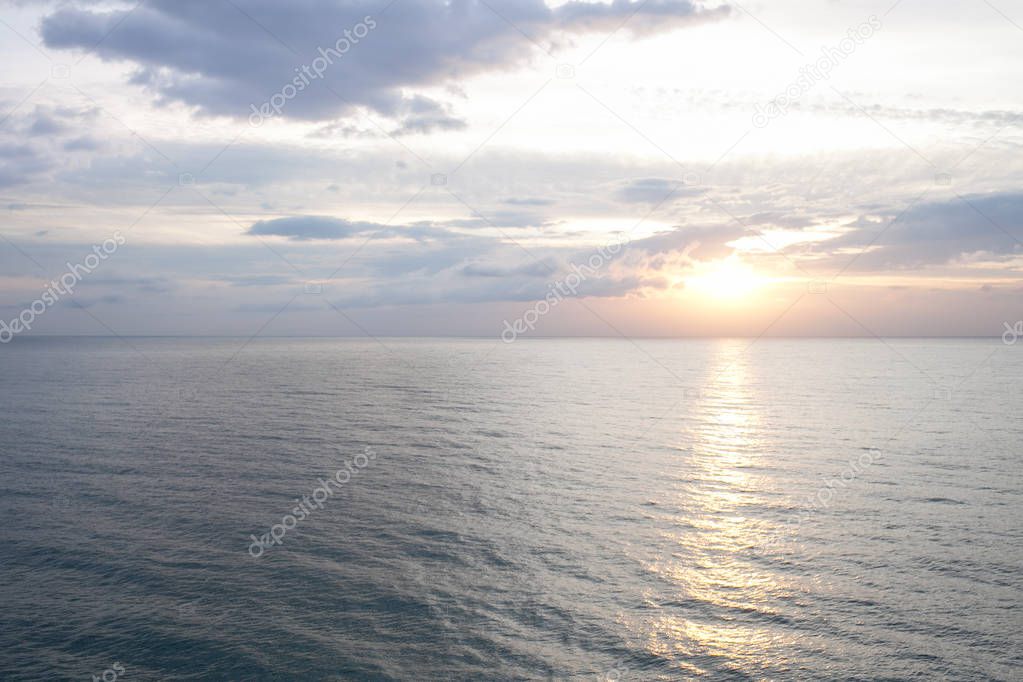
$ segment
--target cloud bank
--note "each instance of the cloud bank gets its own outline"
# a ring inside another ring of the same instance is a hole
[[[349,47],[281,111],[284,117],[315,121],[334,120],[361,106],[400,121],[403,133],[458,128],[458,119],[447,115],[443,105],[408,91],[445,84],[485,72],[508,69],[528,60],[531,49],[525,37],[548,45],[583,34],[621,31],[634,36],[647,36],[727,16],[728,6],[708,9],[687,0],[615,0],[610,4],[573,1],[553,9],[540,0],[403,0],[394,7],[378,0],[302,0],[286,3],[269,0],[233,0],[225,3],[202,0],[151,0],[138,6],[108,11],[79,2],[63,6],[44,17],[40,32],[48,48],[82,50],[106,61],[133,63],[137,68],[133,81],[155,92],[161,102],[181,102],[205,114],[243,117],[295,78],[298,70],[341,43]],[[370,31],[352,31],[359,24],[373,25]]]

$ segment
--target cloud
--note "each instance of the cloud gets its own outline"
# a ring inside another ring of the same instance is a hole
[[[516,206],[548,206],[553,205],[557,202],[553,199],[549,199],[534,197],[528,197],[522,198],[512,197],[504,200],[503,203]]]
[[[627,182],[615,191],[615,196],[621,201],[629,203],[648,203],[657,204],[669,199],[675,199],[685,197],[698,196],[706,192],[702,188],[682,187],[682,181],[662,178],[645,178]]]
[[[472,211],[474,217],[447,221],[448,226],[467,228],[485,228],[489,227],[504,228],[526,228],[533,227],[542,228],[551,225],[550,219],[532,212],[495,209],[487,211],[484,215]]]
[[[730,10],[726,5],[707,11],[698,10],[692,3],[669,0],[613,0],[611,4],[575,1],[561,5],[554,13],[556,20],[566,30],[581,32],[588,31],[612,31],[622,26],[635,35],[649,35],[659,33],[697,18],[727,15]]]
[[[922,122],[937,122],[958,125],[963,124],[999,126],[1018,125],[1023,119],[1023,112],[1014,110],[964,110],[944,108],[934,108],[926,109],[898,107],[876,104],[857,106],[850,105],[843,101],[808,105],[800,107],[809,111],[857,118],[866,113],[875,118],[908,120]],[[794,106],[801,106],[797,102]]]
[[[22,160],[32,158],[36,156],[36,150],[31,146],[26,144],[12,143],[0,143],[0,158],[15,160]]]
[[[799,230],[813,226],[814,223],[806,217],[794,213],[774,211],[766,211],[747,216],[743,219],[743,223],[747,225],[768,226]]]
[[[299,241],[319,239],[320,240],[333,240],[344,239],[366,231],[383,229],[383,225],[361,222],[355,223],[342,219],[320,216],[297,216],[264,221],[259,221],[250,226],[246,233],[255,236],[280,236]]]
[[[421,242],[431,240],[456,241],[469,237],[457,231],[462,230],[484,230],[512,228],[544,228],[553,225],[548,218],[528,212],[494,210],[482,216],[474,212],[471,217],[451,218],[441,221],[421,221],[400,225],[390,225],[365,221],[351,221],[346,219],[320,215],[294,216],[257,221],[244,231],[249,236],[271,236],[284,237],[294,241],[323,240],[341,240],[359,236],[371,235],[375,238],[393,238],[410,239]]]
[[[235,308],[235,312],[250,314],[255,313],[263,315],[269,314],[278,315],[286,313],[296,313],[320,310],[323,307],[299,303],[284,300],[274,303],[244,303],[239,305]]]
[[[734,249],[726,245],[746,235],[746,230],[733,223],[717,226],[679,226],[664,232],[630,242],[625,249],[632,251],[639,251],[653,255],[660,255],[681,253],[700,260],[716,260],[730,255]]]
[[[294,284],[298,281],[292,276],[272,275],[246,275],[244,276],[235,276],[223,277],[221,280],[227,282],[236,287],[267,287]]]
[[[128,288],[133,289],[146,293],[166,293],[173,290],[173,284],[165,277],[125,277],[109,276],[107,277],[90,277],[86,283],[87,287],[99,286],[114,287],[120,290]]]
[[[106,61],[132,63],[138,68],[131,81],[152,90],[161,102],[181,102],[207,114],[243,117],[295,79],[297,70],[319,58],[322,73],[283,107],[282,116],[306,120],[336,120],[360,106],[403,121],[400,130],[418,132],[459,127],[458,118],[435,111],[444,106],[410,90],[457,82],[475,74],[509,69],[530,59],[520,30],[538,41],[556,42],[563,35],[623,30],[638,36],[667,32],[689,24],[718,19],[730,13],[727,7],[705,9],[687,0],[615,0],[611,3],[570,2],[553,9],[540,0],[491,0],[487,2],[407,0],[375,17],[381,4],[359,0],[304,0],[298,3],[281,3],[274,0],[238,0],[212,3],[205,0],[151,0],[136,6],[107,11],[84,1],[60,6],[42,19],[41,34],[47,48],[84,50]],[[323,54],[331,49],[330,64],[325,64]],[[434,111],[414,111],[431,105]]]
[[[341,240],[357,236],[369,235],[379,239],[397,238],[416,241],[421,243],[429,241],[459,241],[471,238],[451,231],[439,224],[428,221],[423,221],[406,225],[391,225],[362,221],[353,221],[327,216],[294,216],[255,222],[244,233],[253,236],[274,236],[285,237],[293,241],[328,240]],[[452,221],[447,224],[456,224],[461,221]]]
[[[377,283],[367,291],[354,292],[333,300],[336,306],[369,308],[383,306],[452,303],[532,302],[541,300],[549,294],[552,278],[519,277],[461,280],[451,278],[449,271],[439,274],[429,273],[399,282],[390,281]],[[634,276],[594,275],[581,282],[576,290],[577,297],[615,297],[624,296],[644,287],[662,288],[664,283],[660,278],[645,278]]]
[[[512,267],[474,263],[466,266],[461,270],[462,274],[468,277],[497,278],[515,276],[520,276],[542,278],[547,278],[559,271],[549,259]]]
[[[66,151],[94,151],[100,149],[101,146],[99,142],[90,136],[86,135],[68,141],[64,143],[63,148]]]
[[[114,294],[110,294],[95,298],[89,298],[78,296],[74,298],[61,300],[58,304],[64,307],[79,309],[87,309],[92,308],[100,304],[111,305],[116,305],[122,303],[126,300],[124,297]]]
[[[975,254],[984,254],[988,259],[1005,260],[1023,254],[1023,193],[1001,193],[988,195],[969,195],[947,201],[927,203],[912,207],[901,215],[895,213],[877,216],[863,216],[854,223],[855,229],[840,237],[820,243],[819,248],[832,252],[837,249],[864,249],[853,265],[859,270],[907,269],[948,263]],[[836,262],[849,262],[850,256],[836,256]]]
[[[66,155],[62,152],[75,150],[76,146],[64,139],[64,135],[78,126],[89,123],[95,118],[96,110],[57,106],[37,105],[32,112],[18,113],[19,103],[5,102],[0,105],[11,111],[0,130],[0,188],[26,184],[45,177],[66,162]]]
[[[449,106],[422,96],[416,95],[406,101],[404,107],[405,111],[399,128],[390,133],[396,136],[411,134],[426,134],[439,130],[460,130],[467,127],[467,123],[463,120],[452,115]]]
[[[52,169],[54,161],[34,147],[26,144],[0,142],[0,188],[15,186],[29,182],[38,175]]]
[[[45,114],[39,114],[28,130],[29,136],[52,136],[64,131],[66,126],[54,118]]]

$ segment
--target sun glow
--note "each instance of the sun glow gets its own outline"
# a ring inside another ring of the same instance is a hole
[[[750,267],[733,258],[702,266],[693,276],[686,279],[686,288],[699,293],[721,299],[733,300],[749,296],[764,286],[767,280],[753,271]]]

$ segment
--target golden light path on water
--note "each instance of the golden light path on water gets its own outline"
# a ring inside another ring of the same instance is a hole
[[[753,548],[766,537],[764,523],[748,518],[745,510],[766,505],[761,467],[766,453],[764,429],[769,399],[757,395],[744,352],[748,341],[722,341],[706,374],[704,386],[695,397],[695,418],[679,436],[680,473],[673,499],[664,503],[677,512],[673,530],[665,534],[666,552],[648,567],[673,586],[675,598],[646,624],[645,647],[652,654],[675,661],[685,673],[698,676],[723,666],[745,675],[783,667],[794,637],[776,627],[779,600],[793,599],[800,591],[794,580],[787,580],[758,562]]]

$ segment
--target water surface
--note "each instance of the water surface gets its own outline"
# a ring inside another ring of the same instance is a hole
[[[638,340],[430,340],[21,338],[0,349],[0,504],[4,520],[0,592],[0,679],[92,679],[119,662],[123,680],[557,679],[677,680],[816,679],[1023,679],[1023,558],[1020,395],[1023,349],[991,340]],[[367,447],[374,456],[317,509],[254,559],[249,544]]]

